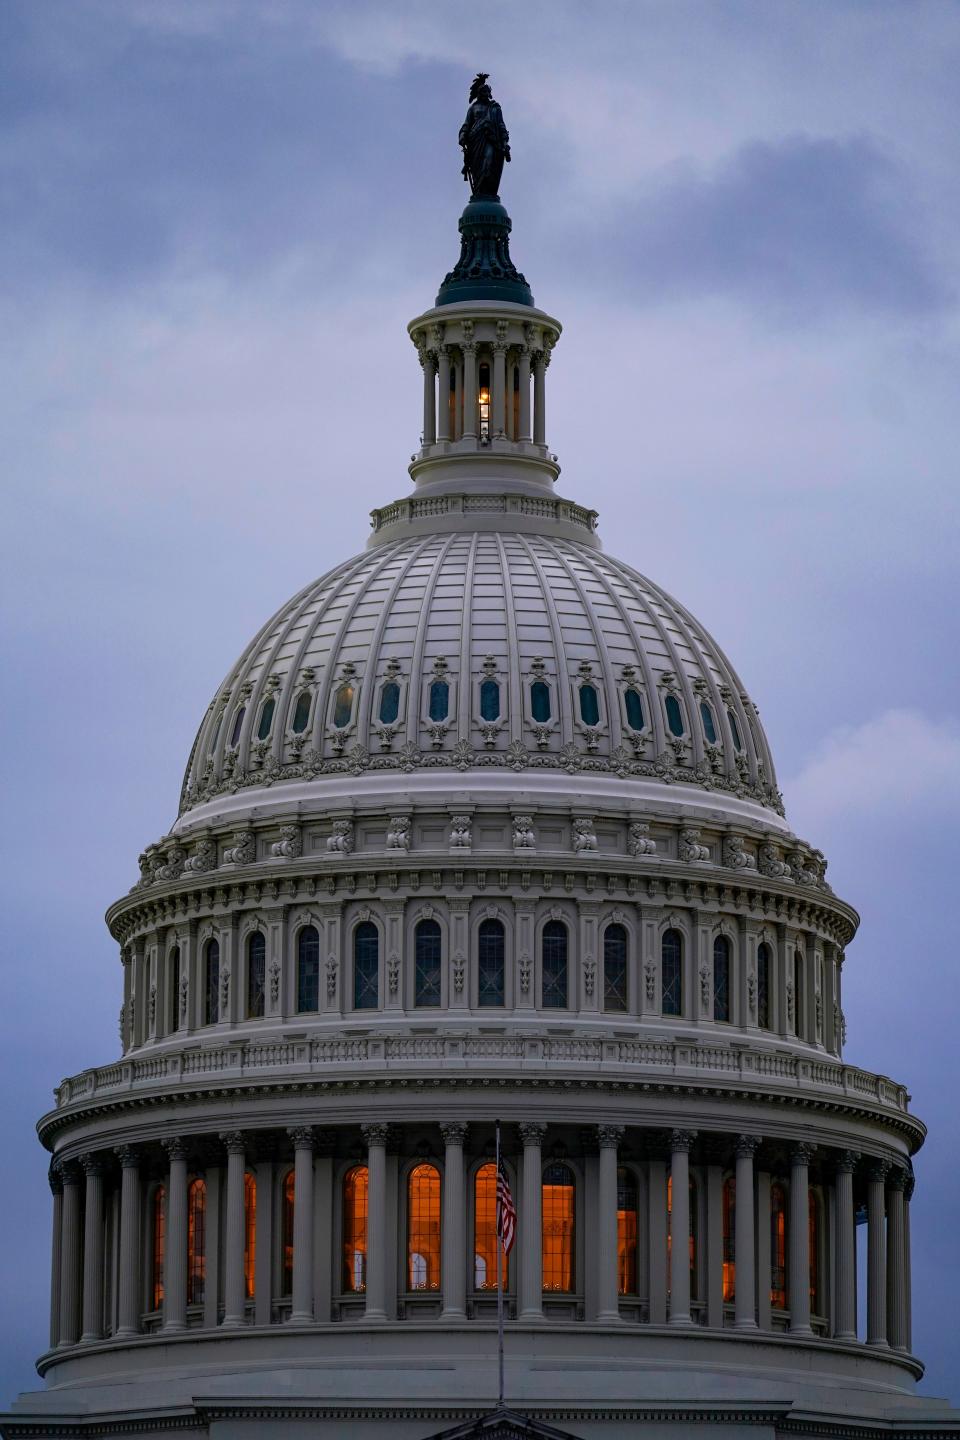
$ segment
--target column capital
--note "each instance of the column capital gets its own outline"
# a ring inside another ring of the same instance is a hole
[[[621,1125],[605,1124],[599,1124],[595,1129],[597,1143],[601,1149],[617,1149],[625,1131],[625,1127]]]
[[[139,1169],[141,1155],[139,1147],[127,1143],[114,1147],[114,1154],[118,1158],[123,1169]]]
[[[518,1130],[524,1146],[540,1146],[546,1134],[547,1128],[546,1124],[541,1122],[523,1122],[518,1125]]]
[[[887,1181],[887,1187],[892,1190],[902,1191],[906,1190],[911,1178],[906,1169],[896,1165],[892,1165]]]
[[[378,1146],[385,1149],[388,1141],[390,1128],[388,1124],[379,1122],[360,1125],[361,1132],[369,1147]]]
[[[872,1181],[887,1184],[887,1178],[893,1168],[890,1161],[884,1160],[875,1160],[870,1166],[868,1170],[868,1178]]]
[[[749,1134],[739,1134],[736,1139],[734,1148],[737,1158],[753,1158],[762,1141],[760,1136]]]
[[[89,1152],[80,1156],[80,1164],[87,1177],[99,1177],[103,1175],[106,1167],[104,1157],[100,1152]]]
[[[62,1194],[63,1186],[63,1179],[59,1168],[56,1162],[51,1162],[48,1168],[48,1181],[51,1191],[55,1195]]]
[[[308,1126],[293,1126],[287,1128],[287,1134],[293,1143],[295,1150],[308,1150],[312,1152],[315,1147],[315,1137],[313,1129]]]
[[[232,1131],[220,1132],[219,1138],[229,1154],[245,1154],[247,1146],[245,1133],[236,1129]]]
[[[837,1152],[834,1164],[837,1173],[854,1173],[861,1159],[861,1152],[848,1149]]]
[[[692,1148],[693,1144],[697,1137],[697,1132],[678,1129],[673,1129],[670,1133],[669,1140],[671,1154],[683,1153],[688,1154]]]
[[[790,1156],[792,1165],[799,1166],[807,1166],[815,1156],[817,1148],[815,1145],[805,1142],[801,1142],[793,1145]]]
[[[79,1186],[81,1175],[80,1166],[76,1159],[59,1160],[56,1166],[63,1186]]]
[[[462,1146],[469,1132],[468,1122],[456,1121],[443,1122],[439,1125],[440,1133],[445,1145]]]
[[[167,1154],[169,1161],[184,1160],[188,1157],[189,1148],[186,1140],[176,1136],[175,1138],[165,1139],[160,1142]]]

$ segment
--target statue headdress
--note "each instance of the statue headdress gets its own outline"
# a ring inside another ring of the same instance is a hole
[[[478,72],[472,83],[469,94],[469,100],[471,103],[478,98],[479,93],[490,76],[485,72]]]

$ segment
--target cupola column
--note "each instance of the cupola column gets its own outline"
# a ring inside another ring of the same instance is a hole
[[[167,1227],[164,1266],[164,1331],[180,1331],[186,1328],[187,1257],[187,1146],[183,1140],[177,1138],[163,1142],[169,1161],[166,1195]]]
[[[618,1299],[618,1146],[623,1136],[624,1127],[613,1125],[598,1125],[596,1131],[599,1153],[598,1178],[598,1320],[605,1323],[620,1322]]]
[[[49,1339],[50,1349],[55,1348],[59,1342],[61,1273],[62,1227],[63,1184],[61,1175],[55,1165],[51,1165],[48,1176],[53,1199]]]
[[[450,440],[450,354],[447,345],[440,345],[438,353],[437,414],[437,440],[441,442]]]
[[[462,346],[463,358],[463,404],[462,439],[475,439],[477,435],[477,412],[476,343],[472,338],[473,331],[472,322],[464,321],[464,338]]]
[[[245,1294],[244,1255],[245,1225],[245,1137],[240,1131],[222,1133],[220,1137],[227,1151],[225,1264],[223,1325],[229,1329],[244,1324]]]
[[[867,1344],[881,1348],[887,1347],[887,1295],[885,1213],[885,1192],[886,1180],[891,1168],[887,1161],[874,1163],[868,1174],[867,1193],[868,1235],[867,1248]]]
[[[531,442],[531,409],[530,402],[531,356],[530,349],[526,345],[520,350],[519,359],[519,427],[518,440],[527,443]]]
[[[521,1319],[538,1320],[543,1318],[542,1297],[542,1168],[541,1145],[546,1132],[546,1125],[541,1123],[525,1123],[518,1126],[524,1149],[521,1223]]]
[[[809,1267],[809,1163],[815,1152],[815,1147],[807,1144],[798,1144],[791,1153],[791,1173],[789,1207],[789,1284],[790,1330],[792,1334],[808,1335],[812,1333],[810,1322]]]
[[[754,1181],[754,1155],[761,1141],[756,1135],[739,1135],[736,1142],[735,1209],[735,1327],[739,1329],[756,1329],[756,1286],[755,1263],[756,1231]]]
[[[80,1332],[80,1268],[81,1246],[80,1223],[80,1176],[78,1168],[71,1162],[60,1167],[63,1189],[61,1215],[59,1344],[63,1346],[77,1344]]]
[[[361,1128],[368,1147],[368,1239],[365,1316],[367,1320],[386,1321],[386,1309],[387,1259],[387,1217],[386,1150],[388,1127],[385,1123],[365,1124]]]
[[[669,1321],[671,1325],[688,1326],[692,1323],[690,1312],[690,1263],[689,1244],[690,1222],[689,1191],[689,1153],[697,1132],[675,1129],[670,1134],[670,1165],[671,1185],[670,1222],[670,1310]]]
[[[434,351],[421,347],[420,354],[420,362],[423,369],[423,442],[424,446],[434,444],[436,440],[436,361]]]
[[[539,350],[535,352],[534,367],[534,428],[533,439],[534,443],[541,446],[545,445],[545,374],[549,358],[548,353],[544,350]]]
[[[493,359],[492,432],[495,438],[505,435],[506,395],[506,340],[505,335],[507,328],[506,322],[498,322],[497,335],[493,349]]]
[[[120,1234],[118,1277],[118,1334],[125,1337],[139,1332],[139,1293],[141,1266],[141,1190],[139,1153],[134,1146],[124,1145],[117,1148],[115,1152],[121,1165]]]
[[[891,1348],[901,1351],[906,1351],[906,1303],[905,1228],[904,1220],[905,1192],[908,1176],[904,1170],[895,1167],[889,1178],[886,1191],[887,1207],[887,1339]]]
[[[463,1149],[468,1130],[467,1123],[452,1122],[439,1126],[445,1149],[442,1226],[442,1272],[443,1306],[441,1319],[464,1319],[466,1312],[466,1251],[464,1161]]]
[[[93,1341],[102,1338],[103,1328],[104,1226],[103,1185],[104,1165],[100,1155],[89,1154],[81,1158],[86,1177],[85,1197],[83,1275],[83,1324],[82,1341]]]
[[[294,1189],[293,1259],[291,1323],[310,1323],[314,1317],[313,1235],[314,1231],[314,1132],[308,1127],[290,1127],[288,1134],[293,1142],[295,1156]]]
[[[835,1183],[837,1226],[837,1273],[836,1334],[838,1339],[856,1340],[856,1245],[853,1191],[853,1175],[860,1158],[859,1152],[849,1151],[842,1151],[837,1161]]]

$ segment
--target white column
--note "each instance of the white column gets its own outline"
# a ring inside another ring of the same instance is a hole
[[[848,1150],[840,1153],[836,1165],[835,1183],[837,1231],[836,1235],[837,1257],[836,1338],[852,1341],[857,1340],[856,1325],[856,1242],[853,1191],[853,1175],[860,1158],[859,1152]]]
[[[187,1146],[183,1140],[176,1138],[162,1142],[170,1160],[166,1187],[166,1225],[164,1271],[164,1331],[180,1331],[186,1328],[187,1259]]]
[[[809,1177],[808,1168],[816,1147],[802,1143],[795,1146],[791,1156],[791,1176],[789,1206],[789,1283],[790,1333],[804,1335],[811,1334],[809,1283]]]
[[[769,1171],[760,1169],[756,1175],[757,1221],[757,1324],[760,1329],[769,1331],[772,1327],[770,1294],[771,1288],[771,1178]]]
[[[905,1227],[905,1193],[908,1177],[904,1169],[894,1168],[888,1180],[886,1196],[887,1202],[887,1337],[890,1347],[899,1351],[906,1351],[906,1302]]]
[[[50,1165],[48,1177],[53,1199],[51,1263],[49,1333],[50,1349],[55,1348],[59,1342],[60,1328],[61,1266],[63,1189],[63,1180],[55,1164]]]
[[[466,1313],[466,1208],[463,1146],[468,1132],[468,1124],[461,1122],[441,1123],[440,1130],[445,1146],[443,1201],[441,1218],[442,1250],[441,1278],[443,1295],[442,1319],[464,1320]]]
[[[533,439],[535,444],[545,445],[545,372],[548,359],[546,352],[542,350],[537,350],[534,357],[534,428]]]
[[[315,1137],[311,1127],[289,1127],[287,1132],[294,1145],[295,1163],[294,1190],[293,1261],[291,1323],[310,1323],[314,1318],[313,1295],[313,1170]]]
[[[888,1162],[881,1161],[874,1164],[868,1172],[867,1193],[868,1233],[867,1286],[867,1344],[884,1349],[888,1344],[886,1329],[887,1317],[885,1209],[885,1183],[891,1167]]]
[[[661,1158],[651,1158],[648,1165],[649,1320],[651,1324],[662,1325],[666,1323],[666,1299],[667,1277],[666,1261],[667,1243],[667,1162]]]
[[[531,416],[530,393],[531,357],[529,348],[525,346],[520,350],[519,359],[519,427],[518,440],[529,443],[531,439]]]
[[[477,434],[477,395],[476,372],[476,343],[465,339],[462,347],[463,355],[463,439],[475,439]]]
[[[522,1208],[520,1216],[521,1240],[521,1319],[538,1320],[543,1318],[542,1297],[542,1170],[541,1147],[546,1131],[546,1124],[534,1122],[520,1124],[519,1130],[524,1149],[523,1160]]]
[[[425,348],[420,350],[420,361],[423,371],[423,445],[434,445],[436,437],[436,361],[434,352]]]
[[[671,1233],[670,1256],[670,1309],[669,1324],[688,1327],[692,1322],[690,1312],[690,1267],[689,1244],[690,1219],[689,1200],[689,1153],[697,1132],[675,1129],[670,1134],[671,1205],[670,1226]]]
[[[80,1229],[80,1171],[74,1163],[69,1162],[60,1167],[63,1189],[61,1215],[61,1245],[60,1250],[61,1268],[59,1331],[59,1345],[64,1346],[76,1344],[80,1336],[80,1315],[81,1277],[80,1268],[82,1243]]]
[[[141,1268],[141,1188],[138,1151],[134,1146],[124,1145],[115,1149],[121,1164],[120,1238],[118,1273],[118,1336],[130,1336],[139,1332]]]
[[[719,1146],[715,1146],[711,1162],[707,1168],[707,1323],[710,1328],[723,1328],[723,1224],[722,1205],[723,1183],[723,1165],[715,1162],[719,1157]]]
[[[438,354],[437,413],[437,441],[447,441],[451,438],[450,431],[450,355],[447,345],[441,345]]]
[[[387,1275],[387,1207],[386,1184],[386,1147],[389,1127],[385,1124],[377,1123],[360,1126],[368,1147],[368,1214],[366,1296],[365,1316],[367,1320],[386,1321]]]
[[[624,1127],[615,1125],[600,1125],[595,1129],[599,1148],[597,1207],[598,1244],[597,1319],[606,1323],[619,1322],[618,1231],[618,1147],[624,1132]]]
[[[910,1203],[915,1183],[912,1172],[908,1177],[904,1193],[904,1307],[905,1312],[904,1323],[904,1343],[907,1351],[912,1353],[912,1286],[910,1220]]]
[[[506,322],[498,322],[498,335],[494,345],[493,359],[492,432],[495,437],[505,435],[506,425],[506,343],[503,335],[507,328]]]
[[[223,1325],[228,1328],[242,1326],[245,1321],[245,1285],[244,1262],[245,1240],[245,1189],[246,1151],[245,1138],[242,1132],[232,1131],[219,1135],[227,1151],[224,1300]]]
[[[273,1190],[274,1178],[274,1166],[271,1160],[258,1161],[256,1168],[256,1205],[255,1242],[256,1246],[254,1287],[255,1291],[255,1323],[259,1326],[271,1324],[273,1318],[272,1303]]]
[[[94,1341],[102,1338],[103,1330],[104,1220],[103,1189],[104,1164],[100,1155],[87,1154],[81,1160],[86,1175],[85,1196],[83,1272],[83,1320],[82,1341]]]
[[[736,1141],[735,1236],[735,1329],[756,1329],[755,1231],[754,1155],[760,1143],[759,1137],[752,1135],[739,1135]]]

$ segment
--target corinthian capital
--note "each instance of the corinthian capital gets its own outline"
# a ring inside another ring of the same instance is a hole
[[[753,1158],[761,1143],[761,1137],[750,1134],[742,1134],[737,1137],[735,1144],[735,1153],[738,1158]]]
[[[462,1146],[466,1139],[469,1129],[467,1122],[454,1121],[441,1123],[439,1127],[441,1135],[445,1145]]]
[[[596,1137],[598,1145],[601,1149],[612,1149],[616,1150],[624,1134],[624,1126],[608,1124],[601,1124],[596,1127]]]
[[[361,1131],[369,1147],[377,1146],[386,1147],[389,1136],[389,1124],[376,1122],[361,1125]]]
[[[675,1129],[670,1132],[670,1149],[672,1154],[689,1153],[697,1136],[697,1132],[679,1129]]]
[[[546,1134],[547,1127],[545,1123],[537,1122],[524,1122],[517,1126],[524,1146],[531,1145],[540,1146]]]

